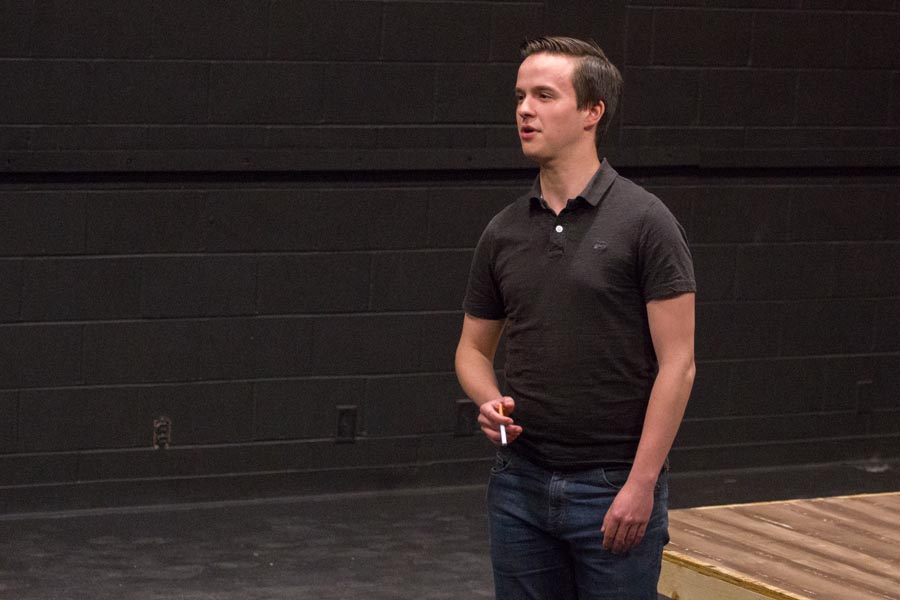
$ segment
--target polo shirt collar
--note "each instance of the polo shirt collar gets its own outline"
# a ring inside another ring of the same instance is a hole
[[[604,158],[600,166],[584,189],[576,198],[580,198],[587,202],[591,205],[596,207],[600,202],[618,175],[614,168],[609,164],[608,160]],[[538,175],[535,179],[529,194],[533,203],[535,202],[546,208],[546,204],[543,200],[540,185],[540,176]]]

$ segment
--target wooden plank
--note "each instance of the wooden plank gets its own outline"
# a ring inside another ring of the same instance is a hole
[[[891,512],[896,516],[900,516],[900,494],[895,493],[883,494],[862,495],[851,497],[846,500],[851,503],[877,506]]]
[[[900,545],[900,531],[884,523],[870,517],[864,512],[852,510],[845,506],[823,503],[802,505],[802,509],[811,513],[820,515],[823,521],[840,524],[839,526],[845,528],[851,528],[874,539],[880,540],[893,546]]]
[[[679,515],[680,520],[674,530],[670,527],[671,547],[692,557],[702,564],[712,564],[733,572],[741,573],[746,577],[763,585],[782,590],[794,597],[820,598],[816,591],[817,587],[821,586],[823,573],[805,571],[783,556],[770,552],[764,541],[749,541],[738,536],[721,535],[709,524],[692,522]],[[856,592],[854,588],[835,583],[843,598]]]
[[[754,582],[742,579],[739,575],[717,570],[698,570],[696,563],[688,559],[684,559],[675,553],[667,552],[663,561],[659,584],[658,592],[676,600],[806,600],[791,595],[787,595],[777,590],[761,586]]]
[[[797,545],[805,562],[823,569],[833,569],[835,562],[841,565],[838,575],[861,582],[870,581],[877,589],[884,589],[887,584],[900,587],[900,578],[891,576],[890,581],[880,581],[887,575],[900,572],[896,569],[900,563],[900,555],[895,554],[896,546],[887,546],[879,540],[864,542],[855,548],[850,547],[843,539],[835,542],[828,540],[829,533],[822,523],[815,527],[803,528],[790,504],[780,507],[770,507],[763,513],[746,515],[749,522],[765,523],[756,526],[758,531],[768,536],[772,541]],[[766,524],[776,522],[790,523],[791,532]],[[876,547],[883,552],[875,551]]]
[[[665,553],[660,592],[684,600],[725,599],[723,588],[735,587],[735,600],[766,598],[817,600],[900,600],[900,493],[883,494],[696,508],[670,511],[670,534],[672,541]]]
[[[890,560],[890,555],[900,541],[891,540],[881,535],[875,535],[852,522],[842,519],[836,518],[828,513],[818,510],[812,505],[786,505],[786,510],[790,511],[789,523],[799,531],[817,531],[817,536],[823,543],[839,545],[854,551],[863,556],[868,556],[871,552],[876,556]],[[899,571],[900,564],[891,560]]]
[[[854,595],[858,598],[880,599],[879,590],[900,586],[900,581],[883,575],[893,569],[893,565],[868,553],[852,550],[843,545],[832,543],[788,525],[789,520],[783,512],[787,508],[772,506],[762,510],[743,512],[736,508],[724,513],[704,513],[706,525],[715,530],[718,534],[734,540],[740,540],[738,546],[752,552],[765,553],[779,563],[778,568],[790,568],[797,572],[791,582],[805,586],[815,584],[815,578],[827,582],[830,589]]]

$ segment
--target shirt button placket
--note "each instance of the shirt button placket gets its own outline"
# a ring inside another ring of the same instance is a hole
[[[565,227],[561,224],[557,222],[553,228],[553,233],[551,233],[551,240],[549,246],[549,255],[552,257],[558,257],[564,254],[565,240]]]

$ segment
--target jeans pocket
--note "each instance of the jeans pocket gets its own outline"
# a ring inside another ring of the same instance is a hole
[[[626,468],[617,468],[613,469],[602,469],[603,482],[613,489],[617,491],[621,490],[624,486],[630,474],[630,469]],[[657,480],[654,487],[654,492],[660,492],[667,482],[668,476],[667,468],[664,468]]]
[[[630,469],[624,468],[608,469],[604,468],[602,471],[602,477],[605,484],[617,491],[623,488],[627,480],[630,473]]]
[[[508,453],[498,452],[497,451],[494,465],[491,468],[491,475],[497,475],[507,470],[510,466],[512,462],[512,457]]]

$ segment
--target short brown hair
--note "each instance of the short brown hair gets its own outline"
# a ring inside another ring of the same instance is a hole
[[[519,47],[523,59],[533,54],[542,53],[560,54],[581,58],[573,73],[573,85],[579,110],[583,109],[603,101],[606,110],[597,126],[595,141],[598,146],[607,132],[619,100],[623,84],[621,73],[609,60],[597,43],[593,40],[585,41],[568,37],[541,37],[527,40]]]

